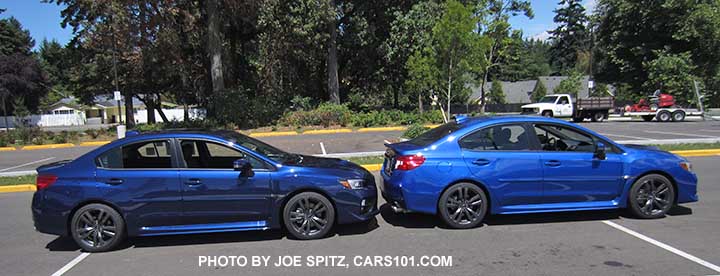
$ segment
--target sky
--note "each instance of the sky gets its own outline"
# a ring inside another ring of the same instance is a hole
[[[40,42],[44,39],[51,40],[56,40],[63,45],[70,41],[73,36],[71,28],[62,28],[60,23],[61,19],[60,13],[63,7],[56,4],[43,3],[39,0],[0,0],[0,9],[7,9],[4,13],[0,14],[0,18],[6,18],[12,16],[19,20],[23,27],[29,30],[36,43],[35,50],[39,47]],[[548,30],[554,29],[555,25],[553,22],[554,10],[557,6],[558,0],[531,0],[531,4],[535,14],[534,19],[529,19],[521,15],[511,18],[510,22],[513,28],[522,30],[525,38],[547,39],[549,35],[547,33]],[[589,12],[595,5],[595,0],[583,0],[583,4]]]

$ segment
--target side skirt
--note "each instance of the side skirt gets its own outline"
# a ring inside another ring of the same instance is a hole
[[[182,225],[161,226],[141,227],[138,232],[138,236],[147,236],[168,235],[185,234],[208,233],[241,231],[260,230],[265,230],[269,229],[266,221],[251,221],[247,222],[236,222],[226,223],[204,224]]]

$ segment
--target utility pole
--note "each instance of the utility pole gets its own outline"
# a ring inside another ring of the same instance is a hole
[[[8,93],[5,91],[3,91],[3,92],[0,96],[2,99],[2,105],[4,121],[5,125],[6,133],[9,132],[9,127],[8,118],[6,110],[6,106],[5,99]],[[5,90],[4,87],[3,90]]]
[[[115,89],[113,94],[116,101],[117,101],[118,111],[118,116],[119,120],[118,123],[122,124],[123,121],[122,118],[121,100],[118,80],[117,71],[117,59],[116,55],[117,49],[115,32],[115,28],[113,26],[113,52],[112,56],[113,60],[113,65],[114,83]],[[111,20],[112,22],[112,18],[111,16]]]

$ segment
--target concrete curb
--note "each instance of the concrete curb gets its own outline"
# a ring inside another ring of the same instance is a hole
[[[0,151],[14,151],[17,149],[14,147],[0,147]]]
[[[36,190],[36,186],[33,184],[19,184],[21,185],[16,185],[0,186],[0,193],[25,192],[37,191]]]
[[[22,150],[32,150],[49,149],[64,148],[73,147],[76,145],[69,143],[64,143],[60,144],[51,144],[39,145],[35,145],[24,146],[20,149]]]
[[[403,131],[407,129],[407,127],[403,126],[396,126],[394,127],[377,127],[361,128],[357,129],[357,132],[374,132],[393,131]]]
[[[291,136],[298,135],[298,133],[293,131],[284,131],[282,132],[263,132],[251,133],[247,136],[254,137],[267,137],[286,136]]]
[[[353,133],[352,129],[346,128],[341,128],[339,129],[320,129],[303,131],[301,134],[305,135],[322,134],[328,134],[347,133]]]

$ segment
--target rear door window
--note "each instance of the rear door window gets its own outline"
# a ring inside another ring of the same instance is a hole
[[[492,150],[501,151],[523,151],[531,149],[526,129],[522,125],[516,124],[511,124],[507,125],[500,125],[487,127],[470,134],[460,139],[459,144],[461,148],[465,150],[480,151]]]
[[[117,169],[144,169],[173,168],[172,161],[172,151],[169,141],[165,140],[157,140],[155,141],[145,141],[121,146],[110,150],[104,153],[97,158],[97,165],[102,168]]]

